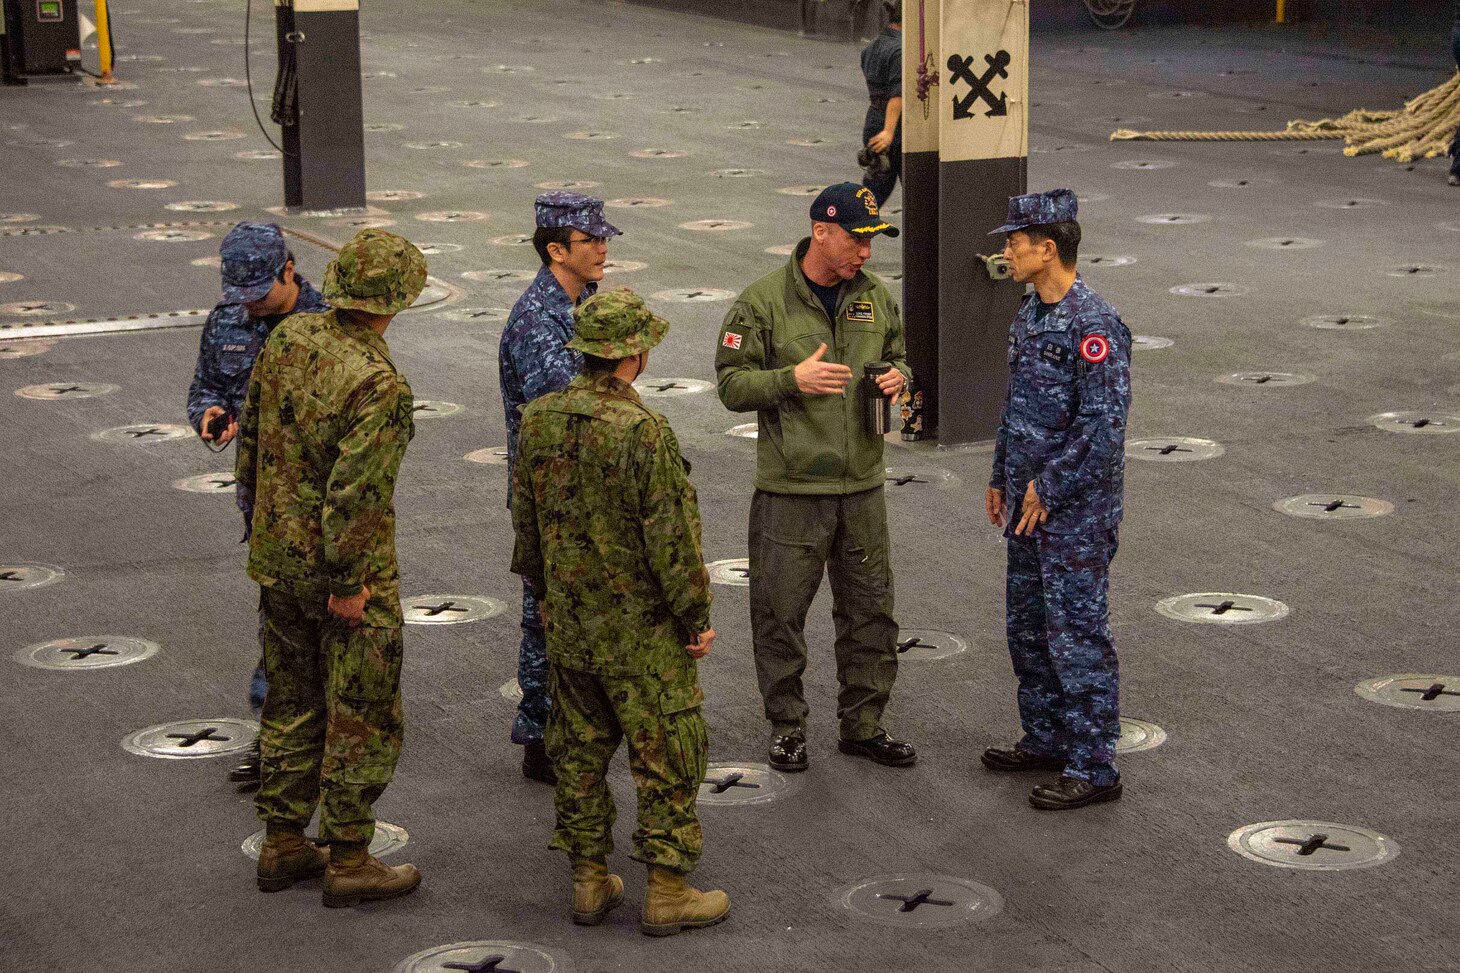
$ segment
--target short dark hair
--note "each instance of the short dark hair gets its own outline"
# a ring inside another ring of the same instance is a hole
[[[290,251],[286,251],[286,259],[285,264],[281,265],[275,276],[278,281],[283,282],[285,271],[290,263],[295,263],[295,255]]]
[[[896,23],[900,24],[902,21],[902,0],[883,0],[883,4],[886,14],[889,23]]]
[[[551,266],[551,259],[546,247],[552,243],[566,245],[571,241],[573,227],[537,227],[533,235],[532,242],[541,260],[543,266]]]
[[[609,359],[587,354],[583,354],[583,374],[603,374],[613,372],[618,366],[620,359]]]
[[[1054,242],[1061,263],[1067,268],[1072,268],[1076,265],[1082,234],[1081,228],[1078,222],[1071,220],[1056,223],[1031,226],[1024,231],[1032,241],[1049,240]]]

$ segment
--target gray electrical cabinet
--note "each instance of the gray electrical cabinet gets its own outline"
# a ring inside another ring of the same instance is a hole
[[[66,74],[80,68],[81,52],[77,0],[0,0],[4,25],[4,57],[7,65],[14,73],[24,76]]]

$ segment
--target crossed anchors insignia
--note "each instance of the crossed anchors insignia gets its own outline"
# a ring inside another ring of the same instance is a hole
[[[975,117],[974,104],[981,99],[990,107],[984,114],[986,118],[1008,115],[1007,94],[994,97],[991,87],[996,77],[1005,79],[1009,77],[1007,69],[1013,60],[1007,50],[999,50],[996,54],[983,56],[989,67],[981,77],[976,77],[971,68],[973,57],[963,57],[957,54],[950,54],[946,65],[950,71],[950,84],[966,83],[970,89],[966,97],[953,97],[953,116],[955,120]]]

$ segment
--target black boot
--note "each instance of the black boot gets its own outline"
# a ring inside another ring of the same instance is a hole
[[[255,741],[251,748],[247,750],[241,760],[229,773],[229,780],[239,785],[239,791],[244,792],[258,789],[261,782],[261,756],[259,743]]]
[[[1035,786],[1028,800],[1033,807],[1043,810],[1059,810],[1074,809],[1097,803],[1118,800],[1123,793],[1123,784],[1119,780],[1109,785],[1097,785],[1085,780],[1061,775],[1053,784]]]
[[[525,778],[548,784],[555,785],[557,780],[552,764],[546,752],[545,745],[542,741],[534,741],[524,745],[523,751],[522,773]]]

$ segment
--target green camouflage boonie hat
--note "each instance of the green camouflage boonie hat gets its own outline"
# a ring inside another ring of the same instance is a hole
[[[374,314],[394,314],[412,305],[424,288],[427,275],[427,264],[423,253],[403,237],[377,228],[368,228],[360,231],[341,248],[335,261],[329,264],[323,281],[322,294],[326,302],[335,308],[357,310]]]
[[[619,360],[637,355],[657,345],[669,330],[669,322],[653,314],[638,295],[626,288],[598,294],[583,302],[575,312],[575,337],[565,346],[588,355],[610,360]]]

